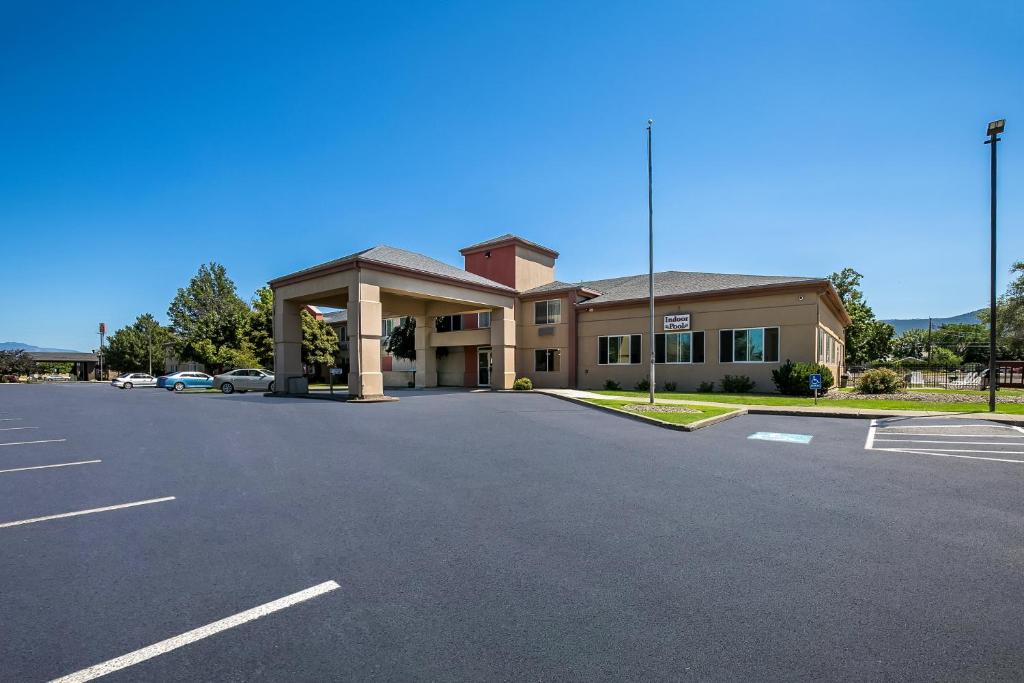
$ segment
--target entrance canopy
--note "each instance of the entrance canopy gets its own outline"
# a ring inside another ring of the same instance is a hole
[[[374,397],[383,394],[381,359],[382,318],[409,316],[416,318],[416,385],[421,387],[437,386],[434,347],[467,344],[458,335],[485,336],[492,349],[491,387],[510,388],[515,378],[515,289],[420,254],[386,246],[379,246],[270,281],[275,301],[274,321],[276,390],[280,393],[303,392],[301,353],[302,335],[300,313],[304,305],[311,305],[347,309],[347,329],[350,353],[349,393],[359,397]],[[433,319],[442,316],[485,311],[491,314],[490,330],[439,332],[434,331]]]

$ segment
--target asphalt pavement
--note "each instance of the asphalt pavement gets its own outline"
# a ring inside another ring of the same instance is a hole
[[[153,389],[118,390],[102,385],[0,387],[0,681],[44,681],[71,674],[84,681],[110,670],[103,681],[290,680],[805,680],[809,679],[1020,680],[1024,675],[1024,521],[1022,448],[1008,431],[947,436],[934,420],[872,425],[870,420],[746,415],[694,433],[669,431],[537,394],[398,391],[399,403],[353,404],[244,395],[175,394]],[[958,451],[1000,450],[996,456]]]

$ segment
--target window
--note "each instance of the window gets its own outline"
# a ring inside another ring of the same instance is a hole
[[[655,363],[704,363],[704,332],[680,332],[678,333],[660,333],[655,335]]]
[[[382,320],[382,337],[385,339],[390,336],[397,327],[399,327],[401,320],[400,318],[387,318]]]
[[[542,325],[557,324],[561,322],[561,300],[555,299],[553,300],[539,301],[534,303],[535,313],[535,324]]]
[[[560,351],[557,349],[537,349],[535,352],[535,372],[556,372],[560,370]]]
[[[598,336],[599,346],[599,365],[628,364],[639,364],[641,360],[641,335]]]
[[[488,312],[484,312],[478,313],[478,328],[482,329],[489,328],[491,324],[491,314],[488,310]]]
[[[440,316],[436,319],[435,326],[436,332],[445,332],[462,330],[462,315],[453,315],[451,316]]]
[[[720,331],[720,362],[725,363],[733,362],[744,363],[778,362],[779,358],[779,327],[769,328],[751,328]]]

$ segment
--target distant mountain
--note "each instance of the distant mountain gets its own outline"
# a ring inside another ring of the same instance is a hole
[[[929,325],[929,318],[918,318],[914,319],[892,319],[883,321],[893,326],[897,335],[901,334],[907,330],[912,329],[920,329],[927,330]],[[933,329],[945,324],[963,323],[966,324],[977,324],[981,322],[978,315],[983,309],[978,310],[950,317],[942,318],[932,318],[932,325]]]
[[[19,342],[0,342],[0,350],[21,350],[35,352],[73,352],[78,353],[78,351],[68,349],[44,347],[40,347]]]

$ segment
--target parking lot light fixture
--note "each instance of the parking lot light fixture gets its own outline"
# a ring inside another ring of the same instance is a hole
[[[988,139],[984,144],[990,144],[990,299],[990,324],[988,385],[989,391],[989,412],[996,412],[996,390],[997,386],[996,362],[997,306],[996,283],[997,253],[996,249],[997,221],[997,143],[1001,140],[998,136],[1005,130],[1005,118],[988,123],[987,130]]]

